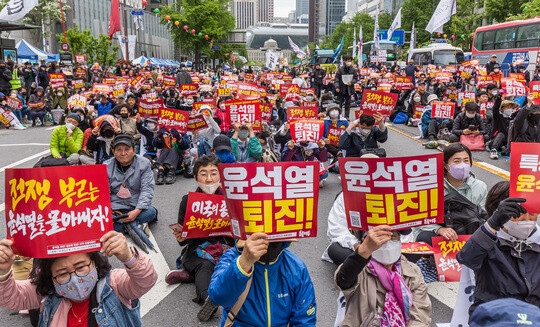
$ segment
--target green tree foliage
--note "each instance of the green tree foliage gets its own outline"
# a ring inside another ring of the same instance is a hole
[[[485,7],[486,17],[494,20],[498,22],[502,22],[507,21],[509,17],[522,14],[523,9],[523,5],[529,1],[526,0],[486,0]]]
[[[518,14],[510,16],[510,20],[515,20],[532,18],[538,16],[540,16],[540,0],[531,0],[533,1],[525,2],[521,7],[521,12]]]
[[[87,63],[91,63],[98,62],[103,67],[112,66],[116,61],[118,52],[120,48],[118,45],[111,46],[112,43],[106,34],[101,34],[96,37],[92,35],[90,30],[80,31],[77,25],[72,29],[66,30],[66,38],[70,48],[70,52],[74,54],[85,54],[86,56]],[[57,37],[60,42],[63,42],[63,34],[56,34]]]
[[[230,5],[230,0],[179,0],[175,3],[168,6],[162,6],[159,14],[162,24],[168,27],[173,39],[175,45],[180,47],[184,50],[193,51],[195,58],[195,63],[199,62],[200,54],[203,53],[211,58],[215,58],[216,54],[210,49],[211,39],[215,42],[221,41],[226,39],[229,31],[235,27],[235,19],[228,9]],[[188,27],[187,31],[183,29],[184,25]],[[170,16],[170,20],[166,20],[166,16]],[[192,29],[195,30],[195,34],[191,33]],[[207,38],[203,37],[206,35],[210,36]],[[174,23],[178,21],[178,26]]]

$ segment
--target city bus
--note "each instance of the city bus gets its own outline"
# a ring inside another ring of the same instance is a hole
[[[529,70],[534,70],[535,66],[538,62],[540,42],[540,16],[531,19],[511,21],[477,28],[474,37],[472,49],[472,60],[479,60],[480,65],[488,62],[493,54],[497,55],[497,61],[504,70],[504,65],[511,65],[517,62],[527,65]]]
[[[335,72],[337,69],[337,63],[339,62],[339,58],[336,62],[332,59],[334,52],[333,50],[317,49],[315,49],[311,59],[311,63],[314,64],[320,64],[322,68],[326,69],[327,72]]]
[[[465,60],[464,54],[461,48],[455,47],[449,44],[445,43],[433,43],[429,45],[421,48],[417,48],[412,50],[411,58],[414,62],[415,65],[423,67],[427,66],[428,64],[432,64],[444,67],[448,65],[458,65]]]

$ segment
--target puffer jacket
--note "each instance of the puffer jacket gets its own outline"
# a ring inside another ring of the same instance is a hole
[[[51,156],[56,157],[60,155],[60,153],[64,153],[68,156],[74,153],[78,153],[81,149],[83,144],[84,136],[83,132],[77,127],[73,130],[71,137],[67,138],[67,129],[65,125],[61,125],[54,129],[51,137],[50,146]]]
[[[323,139],[328,137],[328,130],[331,125],[335,127],[342,128],[347,128],[349,123],[348,122],[344,117],[340,115],[337,119],[335,123],[335,125],[331,118],[327,116],[323,119],[324,125]]]
[[[226,251],[215,268],[208,291],[211,300],[224,308],[220,326],[224,326],[228,313],[244,290],[248,281],[252,276],[253,280],[248,295],[242,307],[236,316],[234,326],[239,327],[285,327],[316,326],[316,307],[314,289],[306,265],[293,253],[287,249],[290,243],[284,242],[282,251],[277,260],[268,264],[257,262],[253,265],[250,273],[244,272],[238,262],[242,248],[234,247]]]

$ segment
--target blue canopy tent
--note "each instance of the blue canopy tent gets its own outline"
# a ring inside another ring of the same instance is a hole
[[[29,61],[34,62],[42,60],[50,61],[59,60],[59,56],[54,54],[47,53],[33,46],[27,42],[24,39],[16,44],[17,52],[17,59],[21,61]]]

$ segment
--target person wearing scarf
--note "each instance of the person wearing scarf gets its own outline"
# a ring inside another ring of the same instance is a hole
[[[392,232],[389,225],[380,225],[371,229],[364,238],[362,242],[337,270],[335,276],[335,283],[343,293],[346,300],[346,312],[340,327],[367,326],[399,327],[410,326],[431,326],[432,308],[425,283],[419,268],[401,256],[401,247],[400,234],[409,234],[411,230]]]

